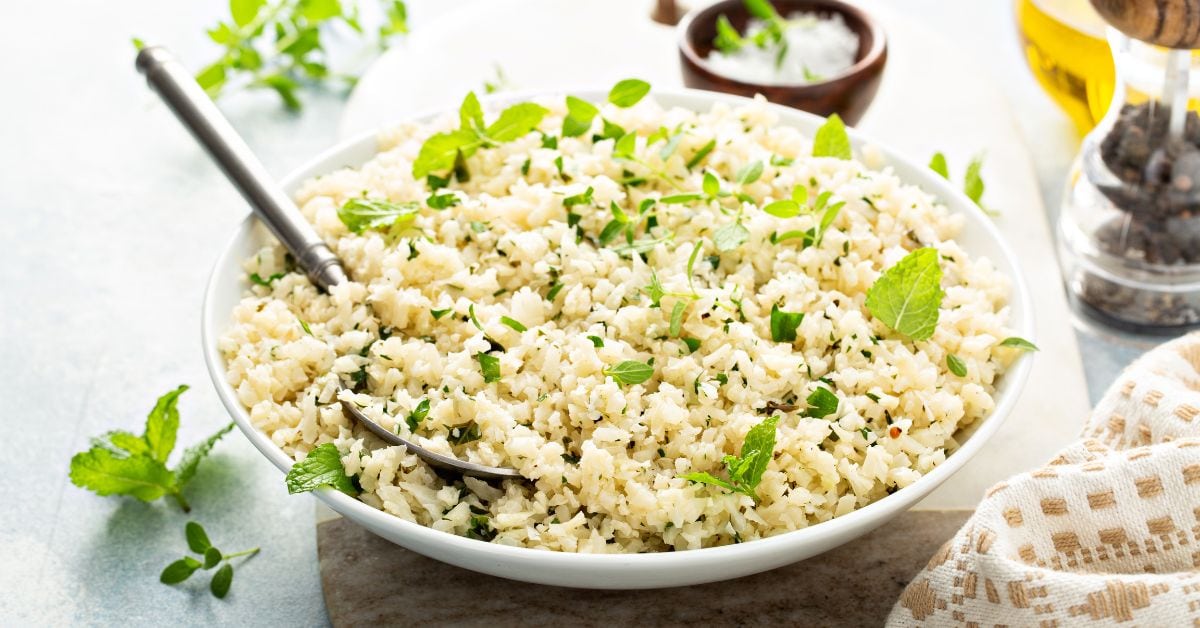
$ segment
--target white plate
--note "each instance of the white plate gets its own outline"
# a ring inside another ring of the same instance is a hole
[[[394,543],[438,560],[491,575],[550,585],[607,589],[670,587],[729,579],[778,567],[819,554],[873,529],[912,506],[949,477],[986,445],[1015,405],[1034,359],[1026,354],[999,381],[994,413],[960,435],[963,446],[935,469],[911,485],[861,509],[808,528],[741,544],[685,551],[623,555],[573,554],[490,544],[434,530],[385,513],[334,490],[319,490],[316,495],[334,510]],[[263,233],[248,216],[218,260],[208,285],[202,319],[205,361],[220,398],[246,437],[284,473],[293,461],[265,435],[254,428],[225,374],[225,365],[216,344],[219,336],[230,325],[230,315],[248,287],[241,262],[255,254],[263,243]],[[966,226],[958,241],[974,258],[987,257],[1012,281],[1011,326],[1018,335],[1033,339],[1031,302],[1016,259],[991,221],[957,190],[923,166],[909,162],[891,150],[851,130],[851,139],[857,150],[867,143],[880,150],[884,161],[905,182],[916,184],[937,195],[951,210],[963,215]],[[344,167],[363,164],[377,151],[373,133],[331,148],[283,180],[284,190],[293,195],[304,180]],[[661,104],[706,112],[716,103],[745,104],[744,98],[702,91],[677,89],[652,92]],[[811,135],[823,119],[789,108],[772,106],[782,124],[794,126]],[[603,101],[607,90],[570,90],[574,94],[593,101]],[[529,94],[505,94],[490,102],[529,98]],[[414,117],[420,122],[433,116]]]

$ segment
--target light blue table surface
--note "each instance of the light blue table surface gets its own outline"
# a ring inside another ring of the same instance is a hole
[[[89,437],[114,428],[139,429],[156,396],[183,382],[194,388],[182,397],[181,445],[190,444],[228,421],[205,373],[199,336],[202,290],[216,255],[247,210],[245,205],[133,71],[132,35],[171,45],[182,58],[197,62],[214,54],[201,31],[222,13],[224,2],[55,0],[11,6],[0,23],[0,194],[0,383],[5,431],[0,446],[0,625],[324,625],[327,621],[317,567],[312,498],[287,496],[280,474],[236,432],[220,443],[187,492],[194,512],[185,516],[174,504],[99,497],[71,486],[66,476],[70,455],[87,447]],[[1033,83],[1021,62],[1006,1],[901,0],[910,10],[974,52],[1010,91],[1025,134],[1039,137],[1035,160],[1051,208],[1076,141],[1067,123]],[[309,92],[303,114],[284,114],[271,95],[235,95],[221,105],[275,175],[281,175],[331,143],[342,102],[339,94]],[[209,596],[206,577],[171,588],[158,583],[159,570],[184,552],[183,525],[190,517],[204,524],[215,543],[228,551],[259,545],[263,553],[238,567],[231,594],[223,601]],[[1081,333],[1093,399],[1141,346],[1137,339]],[[423,4],[417,3],[413,21],[420,28]]]

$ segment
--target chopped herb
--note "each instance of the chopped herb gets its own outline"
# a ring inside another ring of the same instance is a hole
[[[546,298],[549,301],[553,302],[558,294],[563,289],[564,285],[558,282],[554,282],[547,293]]]
[[[687,347],[690,353],[695,353],[699,349],[701,345],[701,340],[694,338],[686,337],[681,339]]]
[[[769,161],[770,165],[779,167],[790,166],[795,162],[794,158],[772,155]]]
[[[690,170],[703,161],[714,149],[716,145],[716,139],[712,139],[698,150],[686,163],[686,168]]]
[[[963,183],[963,190],[966,196],[981,208],[985,209],[982,200],[985,189],[985,185],[981,175],[981,170],[983,162],[982,156],[976,156],[970,160],[967,167]]]
[[[469,225],[472,231],[476,233],[482,233],[488,230],[488,225],[486,222],[478,221],[471,221]]]
[[[405,421],[411,432],[416,432],[421,422],[427,417],[430,410],[430,400],[424,397],[417,405],[406,417]]]
[[[651,87],[649,83],[638,79],[625,79],[617,83],[610,91],[608,98],[609,102],[619,107],[624,108],[633,106],[649,93]]]
[[[522,332],[527,331],[528,328],[520,322],[507,316],[501,316],[501,323],[513,329],[518,332]]]
[[[770,318],[770,327],[772,338],[775,342],[794,342],[797,337],[796,331],[805,316],[802,312],[793,313],[781,311],[776,303],[772,308]]]
[[[452,445],[461,445],[481,439],[482,435],[478,425],[473,421],[462,427],[451,428],[450,432],[447,439]]]
[[[604,341],[601,337],[594,335],[590,335],[586,337],[591,341],[595,348],[601,348],[605,346]]]
[[[658,201],[664,204],[684,204],[693,202],[704,198],[703,194],[693,193],[681,193],[660,198]]]
[[[473,515],[470,519],[470,526],[467,531],[466,536],[473,539],[489,542],[493,540],[497,534],[490,521],[489,517],[482,515]]]
[[[251,273],[249,276],[250,281],[254,284],[266,287],[271,287],[274,282],[286,275],[284,272],[279,272],[270,275],[267,279],[263,279],[258,273]]]
[[[309,492],[325,486],[331,487],[351,496],[355,496],[358,492],[343,466],[340,452],[333,443],[325,443],[312,449],[304,459],[293,464],[285,479],[289,494]]]
[[[927,340],[933,335],[939,316],[939,308],[944,294],[940,285],[942,273],[939,266],[937,249],[926,247],[914,251],[883,273],[870,288],[867,295],[866,304],[872,315],[894,330],[914,340]]]
[[[522,175],[528,175],[531,165],[531,158],[526,158],[526,159],[521,166],[520,170]]]
[[[745,438],[739,456],[725,455],[723,460],[729,479],[723,480],[705,472],[691,473],[680,476],[689,481],[717,486],[734,492],[738,492],[749,496],[757,502],[759,498],[756,492],[756,488],[773,456],[777,430],[778,416],[772,416],[750,429]]]
[[[431,314],[435,320],[439,320],[445,316],[453,311],[450,307],[445,309],[430,309]]]
[[[578,205],[582,205],[591,204],[593,199],[593,188],[589,186],[584,193],[578,194],[564,198],[563,203],[563,207],[572,207]]]
[[[501,377],[500,362],[499,357],[481,352],[476,354],[476,358],[480,365],[481,370],[485,383],[491,383],[499,381]]]
[[[635,385],[644,383],[652,377],[654,370],[652,364],[631,360],[625,360],[614,366],[603,368],[603,374],[613,378],[618,384],[625,385]]]
[[[687,305],[686,301],[681,299],[676,301],[673,307],[670,318],[669,335],[677,338],[680,332],[683,318]]]
[[[968,372],[966,364],[957,356],[953,354],[948,354],[946,360],[948,369],[955,375],[959,377],[966,377]]]
[[[845,160],[852,158],[850,141],[843,122],[837,114],[832,114],[815,134],[812,155],[816,157],[832,157]]]
[[[432,194],[427,198],[426,203],[430,208],[437,210],[442,210],[461,204],[461,199],[456,195],[450,192],[441,194]]]
[[[483,331],[483,327],[479,321],[476,315],[473,303],[469,305],[468,312],[468,317],[470,321],[478,330]]]
[[[836,394],[828,389],[823,387],[817,387],[806,399],[809,406],[804,415],[815,418],[822,418],[834,414],[838,411],[839,404],[839,400]]]

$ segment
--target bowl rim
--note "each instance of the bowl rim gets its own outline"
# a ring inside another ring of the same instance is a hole
[[[854,17],[863,23],[872,36],[872,45],[862,57],[849,67],[837,74],[812,83],[771,83],[749,82],[727,74],[714,71],[705,58],[699,55],[690,35],[691,28],[698,19],[707,18],[725,6],[741,4],[741,0],[722,0],[711,4],[694,7],[686,13],[677,25],[677,47],[688,62],[701,71],[745,90],[764,89],[782,89],[793,90],[798,93],[853,79],[866,72],[886,57],[887,45],[886,33],[878,19],[862,8],[841,0],[805,0],[826,10]]]
[[[1020,356],[1004,374],[1005,389],[990,414],[978,421],[968,440],[942,462],[907,487],[848,513],[817,524],[744,543],[669,552],[599,554],[556,551],[484,542],[444,532],[395,516],[331,488],[320,488],[313,493],[334,511],[373,530],[389,529],[407,537],[405,547],[421,553],[437,545],[455,553],[476,555],[479,561],[550,570],[592,570],[611,574],[616,570],[714,567],[727,560],[768,562],[788,548],[815,545],[854,530],[858,536],[914,505],[962,467],[996,434],[1018,401],[1033,364],[1034,354]],[[233,262],[240,268],[242,259],[236,245],[254,229],[259,220],[249,213],[225,244],[209,276],[203,300],[201,318],[201,340],[207,371],[226,410],[253,446],[285,474],[295,462],[251,423],[248,411],[241,404],[226,375],[224,360],[218,347],[222,324],[228,322],[229,312],[215,312],[215,294],[225,291],[222,270]],[[343,156],[363,152],[377,154],[377,136],[403,121],[424,123],[453,110],[443,107],[402,118],[337,143],[300,165],[279,181],[285,191],[310,178],[358,162]],[[1014,332],[1036,342],[1031,299],[1019,261],[991,219],[981,215],[970,227],[980,226],[1012,270],[1009,302],[1023,305],[1009,323]],[[856,150],[868,145],[887,158],[884,167],[897,162],[913,169],[923,181],[904,180],[936,196],[951,212],[974,211],[974,204],[960,191],[887,146],[849,127],[847,131]],[[734,106],[751,104],[755,99],[719,92],[675,87],[652,90],[651,95],[659,99],[695,101],[709,108],[721,104]],[[572,94],[590,100],[604,100],[609,89],[541,89],[493,94],[479,98],[485,110],[502,102]],[[826,118],[771,102],[761,103],[780,117],[778,125],[797,126],[789,117],[817,124]],[[562,586],[580,586],[545,579],[548,574],[507,577]],[[717,577],[692,577],[694,583],[722,579]]]

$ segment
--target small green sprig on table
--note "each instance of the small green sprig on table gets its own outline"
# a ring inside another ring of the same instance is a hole
[[[167,468],[166,464],[175,446],[180,420],[177,405],[179,396],[189,388],[185,384],[160,397],[147,417],[143,435],[138,435],[122,430],[111,431],[93,439],[91,448],[74,456],[70,463],[70,479],[77,486],[93,491],[100,495],[128,495],[148,503],[167,495],[171,496],[186,513],[191,508],[183,495],[183,490],[193,477],[201,460],[209,453],[216,442],[233,428],[233,423],[229,423],[207,438],[186,449],[174,469]]]
[[[197,72],[196,79],[213,99],[236,88],[273,90],[289,110],[298,111],[302,106],[298,91],[304,85],[325,85],[335,81],[352,87],[358,78],[332,70],[326,40],[336,35],[338,30],[356,35],[366,41],[367,46],[382,50],[398,35],[408,32],[406,4],[401,0],[380,0],[383,22],[369,33],[363,23],[358,0],[229,0],[230,16],[206,31],[208,38],[222,48],[220,55]],[[143,43],[135,38],[134,43],[140,48]]]
[[[231,560],[242,556],[248,558],[258,553],[260,549],[254,548],[229,554],[225,554],[212,545],[203,526],[190,520],[185,527],[185,536],[190,550],[201,558],[186,556],[169,564],[160,575],[160,583],[172,585],[188,580],[198,569],[209,570],[219,567],[210,580],[210,591],[216,598],[224,598],[230,589],[234,573]]]

